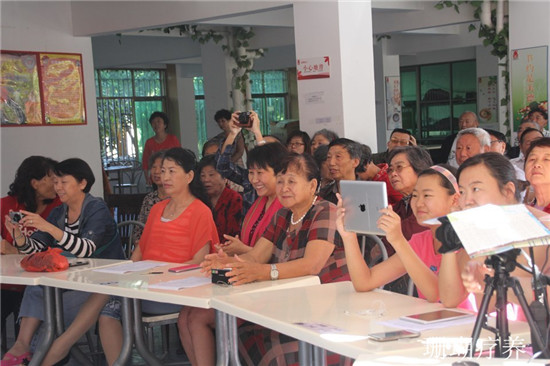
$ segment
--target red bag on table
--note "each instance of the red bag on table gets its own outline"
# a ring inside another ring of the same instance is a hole
[[[66,270],[69,266],[67,258],[61,254],[63,250],[60,248],[49,248],[47,251],[32,253],[23,258],[20,264],[25,271],[34,272],[53,272]]]

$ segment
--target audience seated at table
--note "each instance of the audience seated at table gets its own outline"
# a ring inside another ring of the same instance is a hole
[[[151,183],[149,174],[148,173],[150,156],[156,151],[165,150],[174,147],[181,147],[180,143],[176,136],[166,132],[169,124],[169,119],[166,113],[158,111],[152,113],[149,119],[149,123],[150,123],[155,135],[147,140],[144,147],[142,158],[142,168],[148,183]]]
[[[229,235],[233,236],[238,235],[242,221],[242,199],[241,195],[227,186],[226,181],[216,170],[216,163],[214,155],[209,155],[202,158],[198,165],[198,172],[201,182],[206,193],[210,200],[210,204],[213,209],[213,217],[216,224],[219,239],[218,243],[225,242],[224,235]],[[211,250],[215,251],[213,245]]]
[[[394,189],[389,180],[388,173],[388,164],[384,163],[378,164],[374,164],[372,160],[372,153],[370,147],[364,144],[361,146],[362,152],[360,164],[356,167],[356,173],[359,180],[383,182],[386,183],[388,202],[391,205],[395,204],[403,198],[403,195]]]
[[[459,196],[457,183],[450,166],[433,166],[420,172],[411,195],[410,205],[418,224],[429,229],[415,234],[408,241],[404,236],[401,227],[401,219],[391,206],[381,210],[381,215],[376,225],[386,233],[386,238],[393,247],[396,253],[385,261],[369,269],[361,254],[356,234],[344,230],[345,212],[341,198],[339,198],[337,228],[343,239],[349,271],[355,289],[360,292],[374,289],[391,282],[406,273],[411,277],[416,286],[419,297],[424,298],[431,302],[439,301],[438,274],[440,267],[441,255],[437,252],[441,246],[441,242],[435,238],[435,231],[438,225],[427,225],[424,221],[448,214],[457,206]]]
[[[218,248],[223,250],[228,255],[240,255],[251,251],[271,222],[273,217],[282,206],[276,194],[276,177],[275,172],[279,163],[284,160],[288,153],[285,147],[278,143],[271,143],[256,147],[249,152],[247,162],[249,169],[249,181],[256,191],[258,198],[247,213],[243,223],[240,237],[225,235],[225,239]],[[180,337],[189,358],[196,361],[195,364],[209,364],[213,356],[210,352],[215,342],[213,330],[215,329],[215,310],[187,307],[182,309],[178,322]]]
[[[1,255],[20,253],[13,245],[13,235],[6,229],[5,220],[10,211],[17,212],[23,209],[40,214],[43,218],[47,218],[52,209],[61,204],[55,192],[53,181],[53,168],[57,162],[49,158],[40,156],[32,156],[25,159],[17,169],[14,180],[9,187],[8,195],[2,198],[0,202],[1,232],[1,246],[0,251]],[[2,284],[0,297],[1,303],[1,315],[0,322],[5,326],[7,317],[12,313],[17,317],[25,286]],[[23,235],[29,237],[37,229],[33,227],[23,228]]]
[[[148,193],[144,198],[141,207],[138,218],[139,221],[145,224],[149,215],[151,209],[153,205],[169,197],[166,193],[162,184],[161,175],[164,150],[159,151],[155,152],[151,155],[149,163],[150,169],[150,178],[152,183],[153,191]],[[143,228],[139,226],[134,226],[133,237],[137,244],[142,236]]]
[[[166,193],[170,198],[160,202],[153,206],[150,213],[142,236],[131,257],[132,261],[153,260],[180,263],[199,264],[209,251],[212,243],[218,243],[218,235],[209,205],[210,201],[207,196],[196,172],[197,165],[195,154],[189,150],[181,148],[173,148],[165,151],[162,166],[162,183]],[[122,345],[122,328],[120,322],[120,302],[112,297],[105,307],[99,319],[101,340],[108,364],[112,365],[120,353]],[[159,314],[175,312],[181,310],[181,306],[148,301],[142,301],[142,311],[152,314]]]
[[[338,138],[339,138],[338,134],[330,130],[326,129],[322,129],[314,133],[311,139],[311,154],[314,154],[317,149],[321,146],[326,145],[328,145],[333,141]]]
[[[45,250],[50,247],[61,248],[67,255],[83,258],[93,257],[98,258],[123,259],[124,255],[115,223],[108,208],[103,200],[92,196],[88,193],[96,180],[88,164],[79,158],[71,158],[56,164],[53,169],[55,190],[62,204],[52,210],[47,219],[32,211],[20,210],[25,216],[20,220],[18,225],[14,224],[5,216],[6,229],[15,234],[14,244],[21,253],[27,254]],[[31,359],[31,340],[44,319],[44,303],[42,287],[36,286],[28,286],[25,291],[19,315],[21,322],[19,334],[14,345],[5,355],[1,365],[19,365],[25,358]],[[64,291],[63,298],[65,323],[70,324],[76,316],[76,312],[87,299],[89,294],[76,291]],[[23,232],[29,228],[37,229],[30,237],[26,237]]]
[[[311,140],[309,136],[306,132],[298,130],[299,131],[294,131],[289,134],[287,138],[286,145],[289,151],[289,152],[293,152],[299,154],[311,154]]]
[[[230,181],[243,187],[243,215],[247,215],[246,214],[257,197],[256,191],[252,186],[248,178],[248,170],[232,162],[231,158],[236,146],[236,138],[240,135],[242,128],[237,125],[239,122],[238,118],[240,113],[238,110],[232,114],[230,123],[228,125],[229,132],[222,145],[216,153],[216,169],[222,176]],[[278,139],[271,136],[263,136],[260,130],[260,121],[256,111],[250,111],[250,118],[252,123],[251,127],[246,129],[254,134],[257,146],[261,146],[267,143],[281,143]]]
[[[276,213],[267,229],[251,251],[240,256],[230,257],[222,252],[208,255],[202,265],[205,272],[213,268],[231,267],[230,281],[234,286],[255,281],[273,280],[297,277],[307,275],[318,275],[322,283],[349,279],[341,239],[334,226],[336,211],[336,206],[320,198],[316,194],[319,176],[318,168],[310,154],[290,154],[277,169],[277,196],[284,207]],[[243,362],[248,365],[271,364],[277,360],[286,359],[289,364],[297,362],[298,342],[292,338],[250,323],[246,323],[239,328],[240,353]],[[211,357],[207,361],[192,360],[193,364],[202,365],[212,364],[215,359],[214,343],[210,343],[206,351],[206,345],[200,348],[201,352]],[[247,350],[244,344],[252,347]],[[248,342],[253,339],[258,342]]]

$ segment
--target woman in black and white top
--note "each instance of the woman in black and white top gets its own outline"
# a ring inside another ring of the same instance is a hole
[[[36,213],[22,210],[23,218],[17,223],[12,222],[7,214],[5,218],[6,228],[14,234],[14,243],[20,252],[25,254],[43,251],[51,247],[61,248],[66,256],[85,258],[91,257],[98,258],[123,259],[124,255],[115,223],[105,203],[102,199],[91,196],[89,192],[95,180],[94,176],[88,164],[81,159],[73,158],[57,163],[54,168],[54,188],[62,204],[53,210],[46,220]],[[12,361],[21,363],[25,358],[30,359],[30,342],[44,318],[43,309],[43,290],[38,286],[29,286],[25,291],[19,316],[21,320],[20,331],[16,342],[4,357],[2,364]],[[68,325],[74,318],[81,305],[85,302],[89,294],[73,291],[66,291],[63,296],[65,321]],[[33,226],[38,230],[29,237],[25,237],[20,230],[27,226]]]

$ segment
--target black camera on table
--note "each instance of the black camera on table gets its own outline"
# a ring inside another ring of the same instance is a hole
[[[225,285],[230,285],[229,278],[231,278],[225,275],[233,269],[229,268],[224,268],[222,269],[211,269],[211,273],[212,283],[216,284]]]
[[[14,223],[19,223],[19,222],[24,216],[24,214],[20,212],[15,211],[11,211],[10,213],[9,211],[9,216],[13,224]]]
[[[239,123],[237,123],[237,126],[242,127],[247,127],[247,128],[252,126],[251,113],[249,112],[241,112],[238,117]]]

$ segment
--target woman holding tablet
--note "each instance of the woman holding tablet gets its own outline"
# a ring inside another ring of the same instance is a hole
[[[436,226],[426,225],[424,221],[450,213],[458,205],[458,186],[454,175],[446,168],[439,166],[433,166],[420,172],[415,185],[411,193],[410,205],[418,223],[429,230],[413,234],[409,242],[405,237],[401,228],[401,219],[391,206],[382,210],[378,223],[378,227],[386,232],[386,237],[397,253],[385,261],[371,268],[367,266],[360,251],[360,247],[355,233],[345,231],[344,226],[345,212],[340,195],[338,202],[338,215],[336,223],[337,228],[344,242],[346,258],[353,285],[358,292],[368,291],[386,284],[408,273],[417,287],[419,296],[432,302],[439,301],[438,276],[441,258],[438,250],[442,245],[435,237]]]

